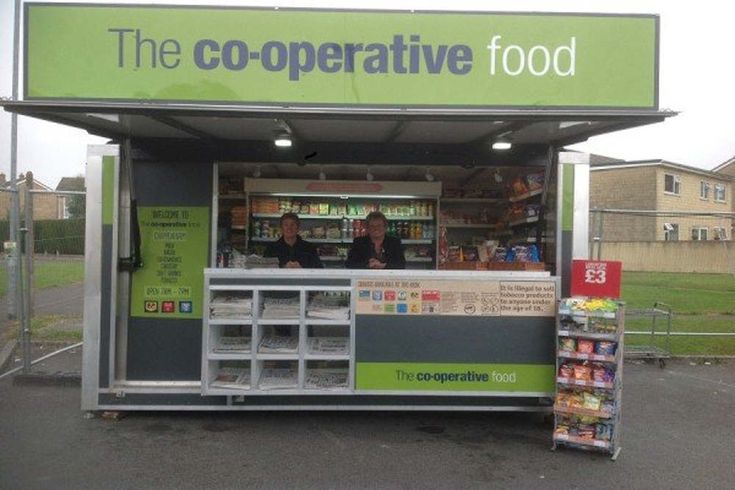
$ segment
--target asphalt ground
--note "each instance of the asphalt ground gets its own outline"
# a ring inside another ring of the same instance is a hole
[[[702,364],[671,360],[665,369],[642,363],[626,363],[624,374],[622,452],[615,463],[606,455],[567,449],[550,451],[552,426],[541,414],[503,413],[363,412],[128,412],[119,420],[85,418],[80,409],[80,387],[14,385],[8,377],[0,381],[0,489],[69,488],[373,488],[377,489],[412,488],[576,488],[731,489],[735,480],[735,363]],[[80,353],[77,349],[36,366],[35,372],[67,372],[79,369]]]

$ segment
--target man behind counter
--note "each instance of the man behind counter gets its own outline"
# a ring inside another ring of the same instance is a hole
[[[285,213],[280,217],[281,236],[278,240],[268,245],[264,255],[266,257],[277,257],[279,261],[279,267],[284,268],[324,268],[319,256],[314,245],[302,239],[298,234],[299,230],[300,222],[298,215],[294,213]]]
[[[405,258],[400,238],[386,235],[388,221],[384,214],[378,211],[372,211],[366,218],[368,236],[354,238],[346,263],[346,268],[365,269],[405,269]]]

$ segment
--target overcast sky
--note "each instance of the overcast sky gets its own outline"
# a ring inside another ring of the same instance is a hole
[[[735,112],[735,52],[732,29],[735,7],[727,1],[703,0],[696,2],[629,0],[606,1],[518,0],[494,1],[490,0],[414,1],[395,0],[281,1],[175,1],[157,0],[153,2],[116,0],[112,2],[90,2],[95,3],[154,3],[313,7],[336,8],[507,11],[642,13],[652,13],[661,15],[660,64],[660,108],[681,112],[677,116],[655,125],[623,131],[593,138],[574,147],[580,150],[631,160],[658,158],[706,169],[710,169],[735,155],[735,126],[732,116]],[[32,170],[40,181],[54,188],[61,177],[83,174],[87,144],[104,141],[79,130],[22,117],[19,121],[18,172]],[[0,97],[10,98],[12,94],[12,56],[13,0],[0,0]],[[0,171],[10,174],[10,116],[3,111],[0,115]]]

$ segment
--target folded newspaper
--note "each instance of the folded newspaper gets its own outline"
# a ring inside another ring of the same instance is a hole
[[[344,389],[348,387],[348,369],[313,369],[307,371],[305,376],[304,387],[308,389],[320,389],[324,390],[333,389]]]
[[[344,294],[335,294],[331,295],[321,294],[317,294],[311,297],[306,309],[306,316],[312,318],[335,320],[349,320],[349,296]]]
[[[349,352],[349,337],[310,337],[308,340],[308,350],[310,354],[317,355],[321,354],[330,355],[347,355]]]
[[[276,389],[294,389],[298,388],[298,378],[296,369],[282,368],[267,368],[262,371],[260,379],[259,388],[263,390]]]
[[[298,349],[298,337],[284,336],[277,336],[274,335],[270,336],[264,336],[260,342],[258,351],[262,353],[295,353]]]
[[[215,319],[227,319],[250,318],[252,314],[252,298],[232,295],[219,295],[212,299],[210,303],[210,318]]]
[[[250,369],[246,368],[226,367],[221,367],[214,379],[210,384],[210,387],[214,388],[237,389],[250,389],[251,375]]]
[[[216,353],[228,353],[237,352],[248,353],[251,349],[251,337],[222,336],[218,341],[213,350]]]

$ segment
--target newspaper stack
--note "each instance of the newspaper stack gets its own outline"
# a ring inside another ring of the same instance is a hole
[[[304,387],[308,389],[319,389],[323,390],[334,389],[344,389],[348,387],[348,369],[313,369],[307,371],[305,376]]]
[[[230,367],[221,367],[214,379],[210,384],[210,387],[214,388],[237,389],[250,389],[251,375],[250,369],[246,368]]]
[[[285,368],[267,368],[262,371],[259,387],[264,390],[275,389],[294,389],[298,388],[298,381],[297,372],[295,369]]]
[[[269,319],[298,319],[300,310],[300,301],[298,296],[283,298],[266,297],[264,300],[262,318]]]
[[[250,318],[252,314],[252,298],[232,295],[221,295],[212,299],[210,303],[210,318],[215,319],[239,319]]]
[[[349,320],[349,296],[340,294],[334,295],[316,294],[310,300],[307,306],[306,316],[310,318],[314,318],[332,320]]]
[[[282,336],[264,336],[261,340],[259,347],[259,352],[264,353],[295,353],[298,349],[298,337]]]
[[[241,253],[234,249],[233,249],[230,256],[228,264],[228,268],[254,269],[257,268],[279,268],[279,263],[277,258],[266,258],[255,254],[247,255]]]
[[[308,349],[310,354],[319,355],[347,355],[349,352],[349,337],[310,337],[308,340]]]
[[[251,337],[233,336],[222,336],[213,350],[214,353],[249,353],[251,349]]]

